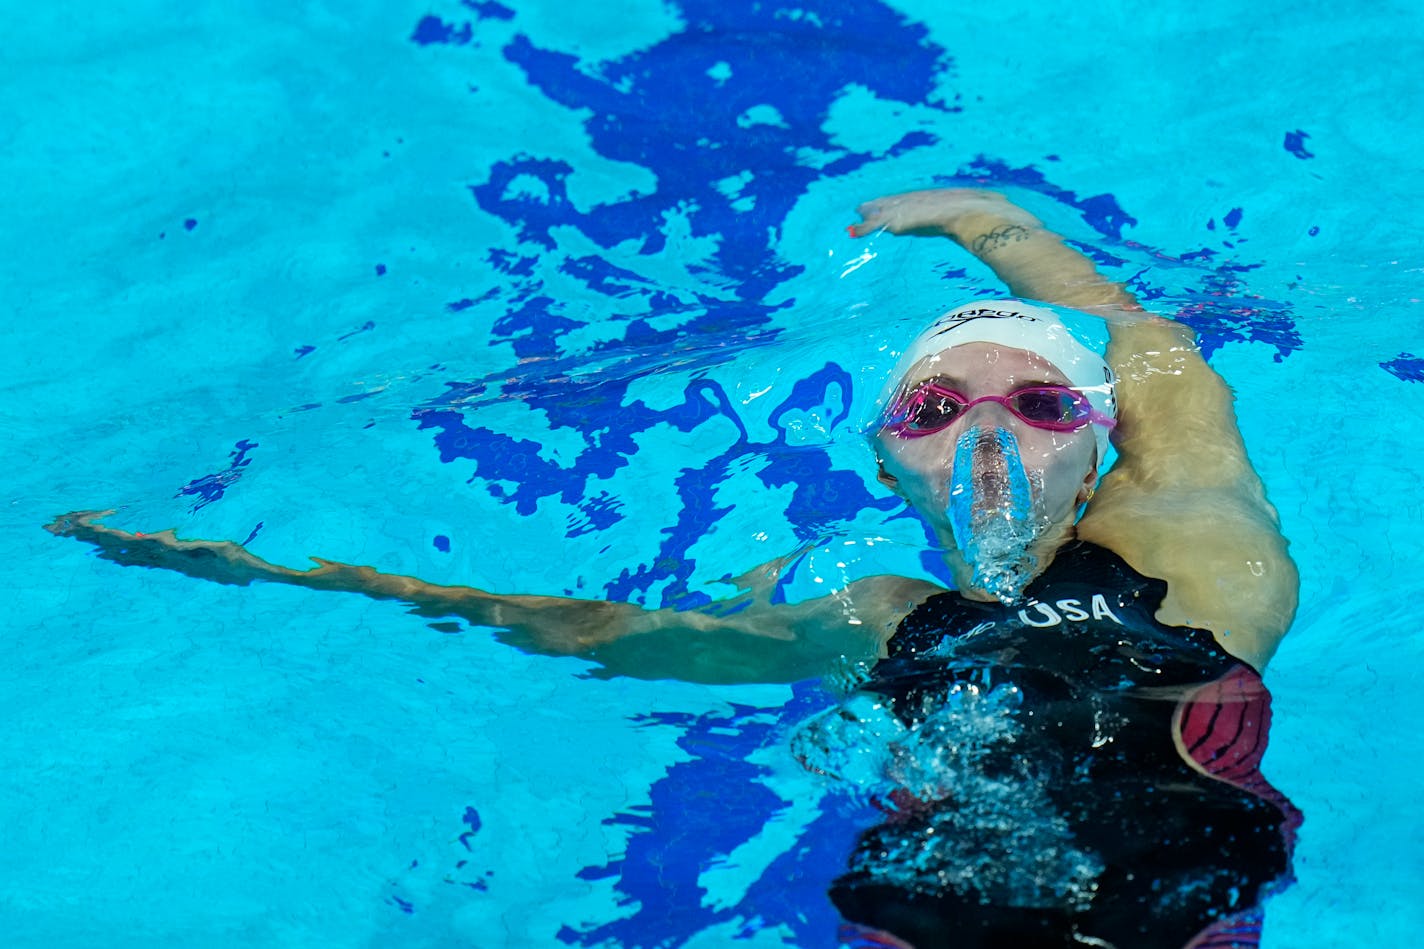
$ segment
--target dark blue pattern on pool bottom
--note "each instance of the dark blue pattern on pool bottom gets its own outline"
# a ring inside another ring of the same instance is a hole
[[[678,7],[685,27],[661,43],[586,72],[573,58],[516,35],[503,51],[550,100],[591,113],[584,126],[598,154],[654,172],[659,190],[578,211],[565,186],[574,169],[558,157],[516,151],[469,188],[479,207],[511,225],[519,242],[488,255],[503,284],[479,298],[452,301],[449,310],[490,317],[492,338],[528,364],[475,380],[447,382],[447,394],[414,413],[420,428],[433,430],[442,461],[474,460],[474,477],[494,496],[526,513],[542,498],[555,497],[579,510],[569,534],[606,529],[620,519],[617,500],[587,487],[631,462],[635,435],[665,424],[686,432],[723,418],[740,434],[731,444],[676,480],[678,512],[649,563],[624,572],[603,591],[610,598],[639,600],[655,583],[666,581],[661,602],[689,607],[706,599],[687,590],[689,548],[727,513],[714,500],[734,461],[751,453],[767,459],[760,476],[768,486],[796,486],[785,519],[801,538],[822,538],[865,507],[895,507],[869,494],[861,473],[836,470],[823,448],[791,445],[782,423],[791,413],[818,410],[834,430],[846,417],[824,407],[850,404],[851,375],[833,363],[805,376],[772,415],[774,438],[754,443],[723,388],[698,374],[777,338],[776,309],[763,301],[798,270],[775,256],[773,237],[810,182],[859,168],[874,158],[833,146],[822,129],[831,104],[847,84],[861,83],[883,99],[922,104],[950,62],[945,51],[926,42],[926,30],[880,4],[803,3],[795,20],[784,10],[742,2],[687,2]],[[818,690],[801,686],[791,706],[705,717],[653,713],[641,719],[649,726],[677,728],[692,760],[676,765],[652,789],[648,807],[609,819],[633,829],[623,858],[582,871],[585,879],[612,878],[633,909],[622,919],[565,927],[559,937],[569,943],[677,946],[713,924],[750,920],[763,927],[786,926],[798,946],[829,944],[837,917],[823,895],[853,842],[855,829],[845,817],[825,814],[754,883],[736,907],[708,908],[697,878],[705,868],[757,834],[785,804],[767,789],[747,755],[777,737],[770,722],[793,720],[829,701]],[[1079,197],[1036,171],[980,156],[946,181],[1030,188],[1075,209],[1104,239],[1103,246],[1078,245],[1106,267],[1125,266],[1106,246],[1180,265],[1199,275],[1199,289],[1179,315],[1201,333],[1207,353],[1230,341],[1266,343],[1281,357],[1300,347],[1288,306],[1250,296],[1243,278],[1250,269],[1206,248],[1173,256],[1123,240],[1122,228],[1135,223],[1111,195]],[[645,255],[664,247],[664,215],[684,212],[694,235],[721,238],[704,289],[671,291],[638,274],[636,258],[577,255],[561,249],[554,228],[573,227],[605,249],[634,240]],[[549,425],[582,434],[585,447],[567,467],[541,459],[539,443],[470,423],[480,402],[514,398],[546,414]],[[560,338],[591,319],[543,286],[540,262],[579,282],[591,299],[639,300],[648,313],[600,317],[624,323],[621,335],[580,353],[566,350]],[[681,404],[659,409],[626,397],[632,381],[670,368],[688,377]],[[479,45],[479,29],[467,20],[430,15],[417,24],[411,38],[421,44]],[[465,3],[477,20],[518,18],[499,4]],[[1129,284],[1148,303],[1166,295],[1139,273]],[[942,144],[924,132],[904,136],[896,151]],[[752,171],[739,193],[729,198],[713,183]],[[796,155],[804,147],[821,150],[822,168],[808,168]],[[1243,212],[1232,208],[1222,222],[1234,229]]]
[[[618,878],[614,888],[635,911],[623,919],[581,927],[565,926],[558,938],[570,944],[643,947],[680,945],[697,933],[719,924],[740,924],[742,937],[764,928],[783,926],[790,932],[786,944],[807,947],[831,945],[840,918],[825,896],[832,882],[843,870],[857,835],[873,818],[873,812],[857,823],[853,807],[825,808],[746,890],[737,903],[717,908],[706,905],[707,892],[698,881],[702,873],[741,845],[758,836],[771,818],[789,806],[761,781],[770,770],[745,760],[760,748],[785,742],[784,723],[806,718],[832,701],[816,686],[802,682],[787,705],[765,709],[733,704],[729,714],[648,713],[633,719],[646,727],[675,727],[683,732],[677,743],[693,760],[675,764],[650,790],[650,804],[615,815],[604,823],[634,828],[624,854],[603,866],[586,868],[580,875],[584,879]]]
[[[1424,359],[1406,351],[1394,359],[1380,364],[1388,372],[1400,379],[1409,382],[1424,382]]]

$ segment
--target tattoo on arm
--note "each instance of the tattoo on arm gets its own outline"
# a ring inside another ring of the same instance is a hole
[[[1021,225],[1013,224],[1007,224],[974,238],[968,249],[977,256],[983,256],[1011,243],[1020,242],[1029,238],[1029,229]]]

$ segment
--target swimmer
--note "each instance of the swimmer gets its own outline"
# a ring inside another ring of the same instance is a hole
[[[879,481],[906,501],[937,536],[957,589],[905,577],[873,576],[799,605],[771,602],[782,561],[740,577],[738,594],[705,608],[685,611],[439,585],[325,559],[301,571],[263,561],[237,544],[125,532],[100,523],[105,512],[77,512],[56,519],[47,529],[91,544],[109,561],[173,570],[218,583],[275,582],[402,601],[429,615],[459,616],[533,652],[586,656],[614,674],[711,682],[796,681],[842,669],[847,658],[865,660],[869,670],[844,704],[799,729],[792,748],[805,766],[835,782],[859,768],[891,818],[866,833],[830,895],[863,944],[960,947],[1109,946],[1127,949],[1257,945],[1261,898],[1288,878],[1290,847],[1300,814],[1259,773],[1271,709],[1260,675],[1295,616],[1299,580],[1273,509],[1244,449],[1227,385],[1203,360],[1189,328],[1152,314],[1030,214],[992,191],[945,189],[894,195],[864,204],[852,233],[947,236],[991,267],[1016,298],[969,302],[938,319],[909,345],[885,391],[884,410],[870,438]],[[1107,323],[1109,345],[1102,356],[1081,341],[1073,326],[1094,319]],[[1100,473],[1110,441],[1117,463]]]

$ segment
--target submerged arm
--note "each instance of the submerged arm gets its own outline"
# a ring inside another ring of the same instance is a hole
[[[697,610],[646,610],[634,604],[550,596],[497,594],[470,587],[431,584],[414,577],[383,573],[373,568],[314,558],[315,568],[298,570],[264,561],[236,543],[181,540],[171,530],[150,534],[126,532],[97,523],[105,512],[78,512],[55,519],[46,530],[91,544],[102,558],[121,564],[169,570],[216,583],[245,586],[255,582],[281,583],[315,590],[357,593],[376,599],[402,601],[423,615],[456,617],[502,631],[500,639],[528,651],[554,655],[578,655],[598,662],[612,675],[708,682],[795,681],[831,672],[845,657],[856,659],[876,656],[903,614],[936,589],[933,585],[894,577],[865,578],[832,595],[794,605],[773,606],[765,597],[750,593]]]
[[[882,227],[897,233],[947,235],[991,267],[1015,295],[1082,310],[1105,318],[1110,332],[1106,360],[1117,374],[1118,423],[1112,438],[1119,458],[1076,528],[1080,537],[1115,551],[1141,572],[1168,581],[1169,591],[1159,615],[1163,623],[1211,628],[1225,649],[1261,668],[1270,657],[1295,616],[1299,581],[1275,512],[1249,459],[1236,422],[1231,389],[1203,359],[1189,327],[1145,312],[1125,286],[1105,279],[1090,261],[1028,213],[994,192],[963,189],[948,189],[889,196],[861,206],[865,221],[852,230],[857,236]]]

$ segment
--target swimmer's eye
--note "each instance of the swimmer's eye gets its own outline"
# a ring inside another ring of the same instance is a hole
[[[904,425],[910,431],[927,433],[943,429],[952,423],[965,409],[968,401],[958,394],[950,392],[936,392],[926,393],[922,390],[909,406]]]
[[[886,427],[898,434],[908,436],[933,433],[949,426],[965,409],[970,402],[961,394],[932,383],[927,383],[901,396],[886,422]]]
[[[1027,422],[1061,425],[1086,424],[1092,408],[1081,394],[1063,387],[1036,387],[1017,391],[1008,397],[1008,407]]]

